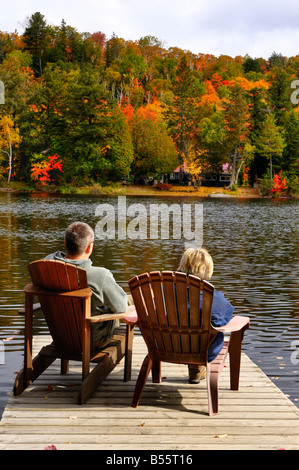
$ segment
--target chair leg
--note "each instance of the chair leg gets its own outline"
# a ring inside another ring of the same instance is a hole
[[[84,379],[81,384],[78,397],[78,404],[81,405],[87,402],[89,399],[97,389],[101,383],[105,380],[116,366],[116,362],[114,358],[110,356],[106,355],[101,362],[96,365]]]
[[[32,369],[30,372],[30,377],[28,380],[25,367],[19,372],[15,380],[14,387],[14,396],[18,396],[32,383],[55,361],[56,357],[50,356],[44,356],[39,354],[32,360]]]
[[[116,341],[109,343],[106,348],[101,351],[97,356],[97,364],[83,380],[79,392],[78,403],[82,404],[86,403],[99,386],[110,374],[124,356],[125,354],[125,337],[123,336]]]
[[[156,361],[158,362],[153,362],[152,371],[152,379],[153,383],[161,383],[161,361]]]
[[[69,370],[69,360],[65,359],[61,359],[61,375],[67,374]]]
[[[208,362],[207,367],[207,375],[206,380],[207,380],[208,402],[208,407],[209,415],[212,416],[218,413],[218,386],[219,372],[214,370],[212,370],[212,368]]]
[[[239,390],[239,380],[241,360],[241,346],[243,338],[244,332],[242,329],[241,331],[233,332],[231,334],[229,345],[230,370],[230,384],[231,390]]]
[[[151,369],[152,369],[153,363],[152,359],[147,355],[144,360],[140,370],[136,384],[133,398],[132,405],[133,408],[137,408],[138,405],[144,388],[149,374]]]
[[[125,354],[124,375],[124,381],[126,382],[131,380],[132,359],[133,340],[134,334],[134,326],[136,325],[127,325],[126,328],[126,335]]]

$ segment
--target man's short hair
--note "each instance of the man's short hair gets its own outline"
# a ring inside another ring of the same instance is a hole
[[[94,239],[94,232],[92,228],[87,224],[83,222],[74,222],[66,229],[65,236],[65,244],[67,252],[73,255],[80,255],[85,252],[88,246]]]

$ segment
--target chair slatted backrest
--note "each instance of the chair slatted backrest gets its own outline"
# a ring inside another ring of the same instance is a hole
[[[138,323],[150,353],[158,360],[170,362],[206,363],[208,348],[214,336],[211,325],[211,313],[214,289],[211,284],[192,275],[188,276],[184,273],[167,271],[146,273],[136,276],[129,281],[129,285],[138,315]]]
[[[63,296],[62,293],[76,291],[80,289],[88,288],[86,270],[64,262],[63,261],[42,259],[28,264],[28,269],[34,286],[47,290],[46,293],[38,293],[38,298],[56,348],[63,353],[76,356],[81,354],[82,350],[82,337],[84,317],[84,309],[83,300],[72,296]]]

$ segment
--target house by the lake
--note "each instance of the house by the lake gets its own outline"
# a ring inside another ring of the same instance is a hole
[[[213,172],[209,172],[206,170],[202,172],[198,180],[202,186],[214,186],[219,187],[228,186],[230,181],[231,175],[231,171],[228,163],[222,165],[220,173]],[[192,185],[192,177],[188,170],[188,166],[185,162],[176,168],[173,172],[168,174],[164,179],[168,181],[172,185]]]

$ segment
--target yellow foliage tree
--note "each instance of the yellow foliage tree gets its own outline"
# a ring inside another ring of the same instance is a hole
[[[19,133],[19,129],[15,127],[12,118],[8,115],[0,116],[0,151],[8,156],[8,167],[5,168],[8,170],[8,179],[7,181],[9,184],[11,176],[13,157],[13,152],[12,150],[14,146],[17,147],[20,143],[22,139]]]
[[[201,157],[204,153],[204,151],[197,149],[196,153],[193,149],[189,154],[188,157],[185,162],[187,169],[187,171],[191,176],[193,183],[196,184],[201,179],[202,175],[202,171],[203,167],[200,162],[201,161]]]

